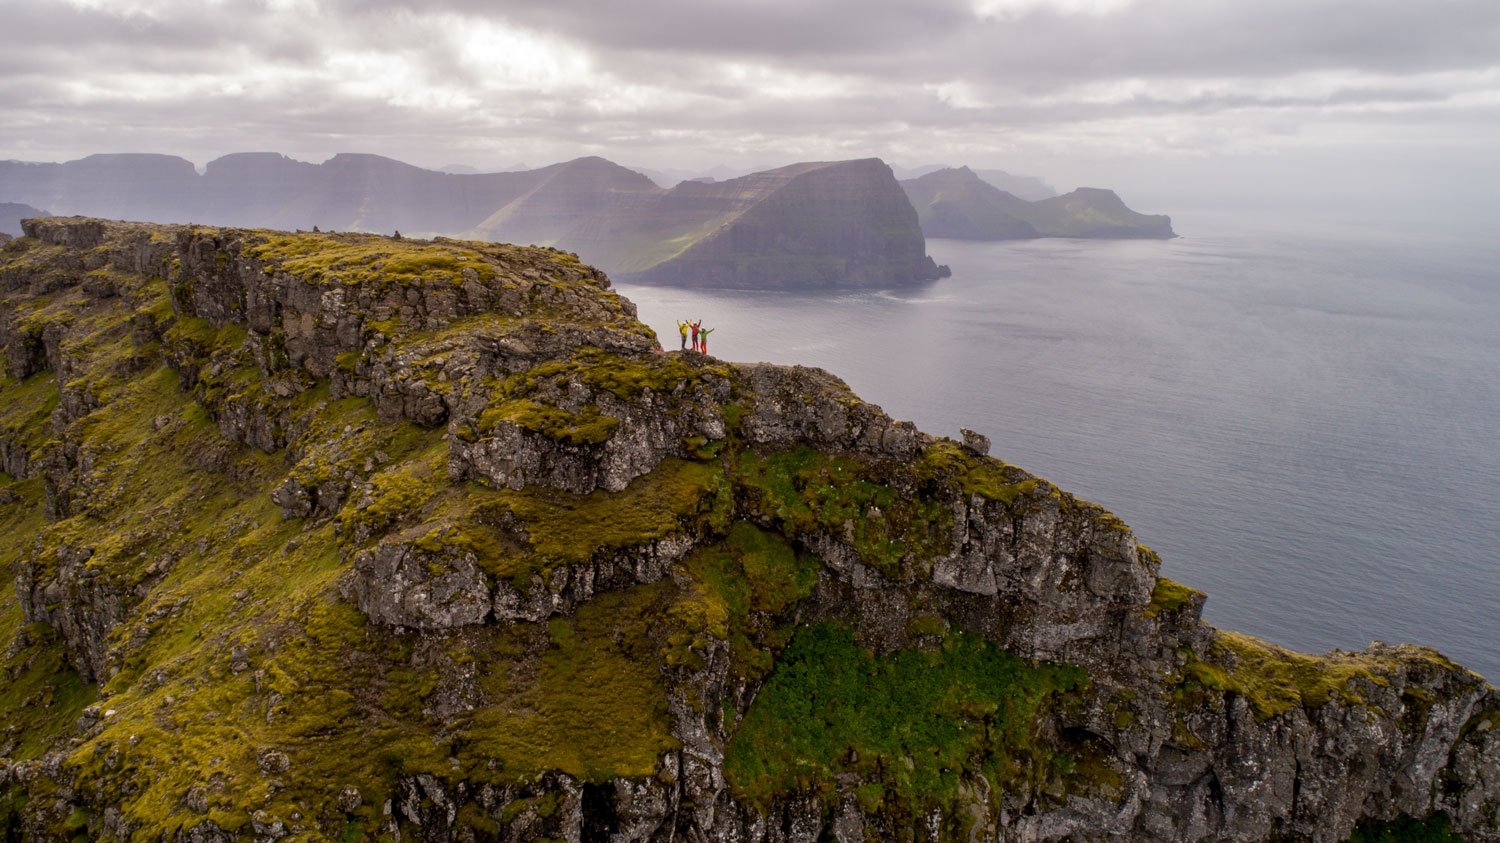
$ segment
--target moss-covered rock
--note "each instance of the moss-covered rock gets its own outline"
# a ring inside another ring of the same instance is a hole
[[[1117,517],[1013,466],[893,420],[818,369],[723,365],[700,355],[665,354],[598,273],[557,252],[490,245],[45,219],[0,254],[0,322],[12,375],[0,384],[0,565],[13,588],[1,589],[0,835],[27,840],[454,840],[1181,839],[1186,840],[1337,839],[1370,822],[1447,815],[1457,833],[1490,840],[1500,799],[1500,698],[1476,676],[1419,647],[1308,657],[1201,624],[1202,594],[1159,577],[1160,562]]]

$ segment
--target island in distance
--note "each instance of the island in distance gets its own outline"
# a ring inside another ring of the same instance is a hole
[[[25,204],[0,201],[0,241],[24,235],[19,221],[29,218],[43,218],[53,216],[46,211]]]
[[[627,282],[681,286],[753,289],[891,288],[926,282],[947,274],[926,253],[924,236],[993,239],[1042,236],[1103,237],[1173,236],[1167,218],[1133,214],[1111,192],[1083,190],[1030,203],[995,187],[969,169],[944,169],[900,183],[889,165],[877,158],[795,164],[720,181],[690,179],[666,188],[638,172],[599,157],[585,157],[532,170],[498,173],[438,172],[375,155],[342,153],[318,165],[271,153],[237,153],[211,161],[201,174],[185,158],[144,154],[95,155],[61,164],[0,161],[0,202],[22,203],[58,214],[179,223],[433,235],[559,247]]]
[[[916,212],[925,237],[977,240],[1006,240],[1048,237],[1092,238],[1175,238],[1168,215],[1142,215],[1128,208],[1112,190],[1082,187],[1064,195],[1029,201],[992,185],[967,166],[939,170],[900,182]]]

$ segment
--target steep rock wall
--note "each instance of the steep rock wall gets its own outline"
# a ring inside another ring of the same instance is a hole
[[[877,158],[807,167],[748,209],[669,260],[628,275],[631,281],[707,287],[813,289],[843,286],[891,287],[936,279],[941,273],[925,252],[925,244],[913,210],[887,166]],[[723,189],[727,186],[682,187],[702,193]]]

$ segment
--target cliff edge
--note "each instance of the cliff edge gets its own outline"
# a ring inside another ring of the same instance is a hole
[[[134,224],[52,217],[0,248],[0,463],[0,564],[14,587],[1,595],[0,834],[18,840],[818,841],[909,840],[1335,841],[1392,822],[1444,839],[1500,840],[1500,692],[1430,649],[1402,645],[1308,657],[1202,623],[1203,595],[1159,576],[1159,561],[1116,516],[988,455],[984,437],[934,438],[889,417],[820,369],[731,364],[694,353],[666,353],[605,276],[564,252],[472,242]]]

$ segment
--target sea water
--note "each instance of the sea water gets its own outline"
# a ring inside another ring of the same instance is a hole
[[[1263,226],[1208,216],[1175,218],[1183,237],[1168,241],[1085,241],[1054,239],[999,243],[930,240],[927,248],[954,276],[911,290],[854,293],[712,292],[619,285],[669,349],[679,345],[675,319],[700,319],[713,328],[709,352],[722,359],[820,366],[842,377],[861,397],[931,433],[957,437],[960,425],[991,436],[993,454],[1116,512],[1163,558],[1162,574],[1208,593],[1207,621],[1299,650],[1360,649],[1372,640],[1428,644],[1494,680],[1500,679],[1500,268],[1500,250],[1490,238],[1344,224]]]

